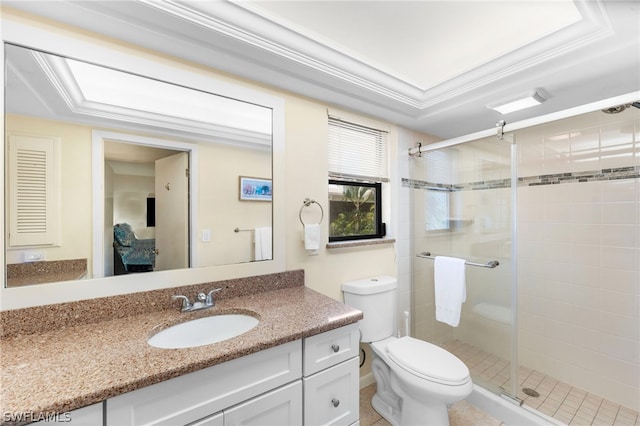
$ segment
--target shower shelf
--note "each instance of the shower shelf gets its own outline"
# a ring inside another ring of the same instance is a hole
[[[487,268],[492,268],[490,269],[496,268],[499,264],[500,263],[496,260],[492,260],[484,264],[480,263],[465,261],[465,264],[471,266],[475,266]],[[431,259],[435,259],[435,256],[432,256],[430,252],[423,252],[421,253],[416,255],[416,257],[423,258]]]

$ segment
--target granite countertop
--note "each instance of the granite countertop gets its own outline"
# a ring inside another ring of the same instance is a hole
[[[69,260],[46,261],[42,261],[13,264],[7,264],[6,274],[7,276],[7,286],[11,287],[64,281],[81,279],[85,277],[87,273],[87,259],[67,259]]]
[[[268,348],[350,324],[362,318],[362,312],[300,285],[292,287],[219,300],[214,308],[190,313],[180,313],[177,308],[166,309],[88,324],[66,326],[40,333],[20,334],[3,339],[0,360],[1,376],[0,413],[61,413],[99,402],[111,397]],[[147,339],[151,334],[176,323],[199,317],[234,312],[254,313],[260,318],[259,324],[247,333],[225,341],[195,348],[179,349],[161,349],[148,346]]]

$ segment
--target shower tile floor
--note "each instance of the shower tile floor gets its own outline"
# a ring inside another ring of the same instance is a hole
[[[520,390],[518,396],[524,400],[524,404],[568,425],[574,426],[640,426],[640,418],[637,412],[562,382],[535,370],[519,366],[519,389],[526,388],[532,389],[539,393],[538,397],[528,396]],[[441,346],[461,359],[468,367],[473,377],[477,377],[490,384],[505,389],[509,387],[510,373],[510,363],[505,360],[471,345],[454,340],[446,343]]]

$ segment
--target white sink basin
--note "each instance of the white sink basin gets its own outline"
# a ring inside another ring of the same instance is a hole
[[[148,344],[155,347],[167,349],[186,348],[196,347],[211,344],[232,338],[240,335],[252,329],[259,323],[258,319],[250,315],[242,314],[226,314],[201,318],[177,324],[159,332],[148,339]]]

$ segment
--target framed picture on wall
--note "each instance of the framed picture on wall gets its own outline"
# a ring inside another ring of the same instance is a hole
[[[241,201],[272,201],[272,179],[266,179],[240,176],[239,195]]]

